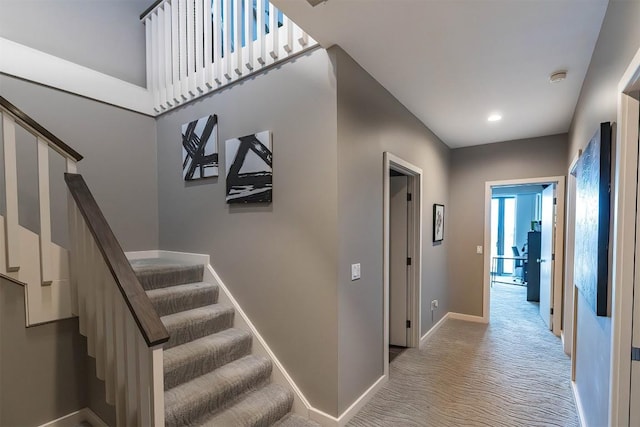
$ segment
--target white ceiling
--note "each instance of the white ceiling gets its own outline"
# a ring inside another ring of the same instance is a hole
[[[608,0],[331,0],[314,8],[303,0],[272,0],[279,8],[325,47],[338,44],[448,145],[452,148],[547,135],[567,132],[608,4]],[[560,83],[550,84],[549,75],[560,68],[568,71],[568,78]],[[486,120],[491,112],[501,112],[503,120],[491,124]]]

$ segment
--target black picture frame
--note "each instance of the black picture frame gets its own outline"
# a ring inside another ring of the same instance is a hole
[[[444,238],[445,210],[445,206],[441,204],[433,204],[433,242],[442,242]]]

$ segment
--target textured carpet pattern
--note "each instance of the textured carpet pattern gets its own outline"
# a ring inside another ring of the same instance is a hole
[[[269,358],[251,355],[252,338],[248,332],[233,328],[234,309],[217,303],[219,292],[218,286],[202,282],[203,266],[176,262],[160,259],[132,260],[132,265],[138,277],[170,335],[170,339],[164,348],[165,426],[197,426],[266,427],[276,424],[283,427],[317,427],[315,423],[289,413],[293,403],[292,391],[271,382],[272,364]]]
[[[390,380],[348,425],[355,427],[388,426],[488,426],[494,427],[537,426],[579,426],[570,383],[570,360],[563,352],[560,339],[547,330],[538,314],[538,305],[526,302],[526,288],[496,284],[491,291],[492,317],[489,325],[453,320],[447,320],[420,349],[409,349],[398,356],[390,366]]]

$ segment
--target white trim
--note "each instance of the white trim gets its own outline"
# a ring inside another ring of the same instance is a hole
[[[323,412],[314,408],[310,408],[309,415],[311,420],[315,421],[324,427],[342,427],[346,425],[362,408],[387,382],[388,376],[383,375],[374,383],[354,402],[337,418]]]
[[[629,354],[632,342],[633,302],[634,288],[637,217],[636,206],[637,201],[638,165],[638,124],[639,106],[638,101],[627,94],[637,89],[640,82],[640,48],[623,75],[618,85],[618,97],[616,145],[614,188],[614,211],[612,292],[611,359],[609,392],[609,425],[629,425],[631,365]]]
[[[421,337],[420,342],[420,346],[421,346],[431,338],[440,327],[444,324],[446,320],[450,318],[450,313],[448,312]]]
[[[565,354],[571,356],[573,351],[574,333],[574,318],[573,314],[574,310],[574,284],[573,275],[575,252],[575,205],[576,179],[573,174],[577,166],[578,161],[582,153],[582,149],[579,149],[572,161],[568,169],[566,188],[565,211],[565,240],[564,287],[564,298],[562,336],[563,347]]]
[[[152,95],[147,89],[77,64],[29,47],[0,37],[0,72],[9,75],[58,89],[148,115],[154,115]]]
[[[558,336],[560,335],[562,308],[562,294],[564,274],[563,258],[564,254],[564,234],[565,182],[565,176],[553,176],[549,177],[530,178],[507,180],[489,181],[485,182],[484,242],[483,305],[483,315],[484,323],[488,323],[490,316],[490,298],[491,238],[491,225],[490,210],[493,187],[533,184],[549,184],[556,183],[557,213],[555,236],[555,253],[556,259],[554,265],[554,289],[552,297],[552,305],[554,309],[553,322],[553,332]]]
[[[388,378],[389,366],[388,348],[389,344],[389,276],[390,269],[389,258],[390,226],[389,221],[390,199],[390,183],[389,174],[392,169],[403,173],[409,177],[409,190],[412,195],[412,221],[410,233],[409,255],[414,261],[411,270],[408,297],[408,315],[412,325],[408,341],[408,347],[416,347],[420,346],[421,328],[422,251],[422,232],[423,212],[422,207],[423,173],[422,169],[389,152],[383,152],[383,325],[383,345],[382,349],[383,357],[384,376]]]
[[[41,427],[75,427],[84,421],[88,421],[94,427],[108,427],[108,425],[96,414],[89,408],[84,408],[38,426]]]
[[[128,260],[132,261],[133,260],[152,258],[157,258],[162,257],[160,253],[165,251],[151,250],[147,250],[149,251],[140,251],[126,252],[125,254]]]
[[[575,381],[572,381],[571,383],[573,395],[578,416],[580,425],[582,427],[588,427],[584,413],[583,405],[582,404],[578,391]]]
[[[461,320],[470,322],[481,323],[488,323],[488,319],[482,316],[478,316],[459,313],[453,312],[449,312],[448,314],[448,318],[450,319]]]

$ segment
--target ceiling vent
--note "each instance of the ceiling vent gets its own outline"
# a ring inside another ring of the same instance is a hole
[[[322,3],[324,3],[328,0],[307,0],[308,3],[313,7],[314,7]]]

